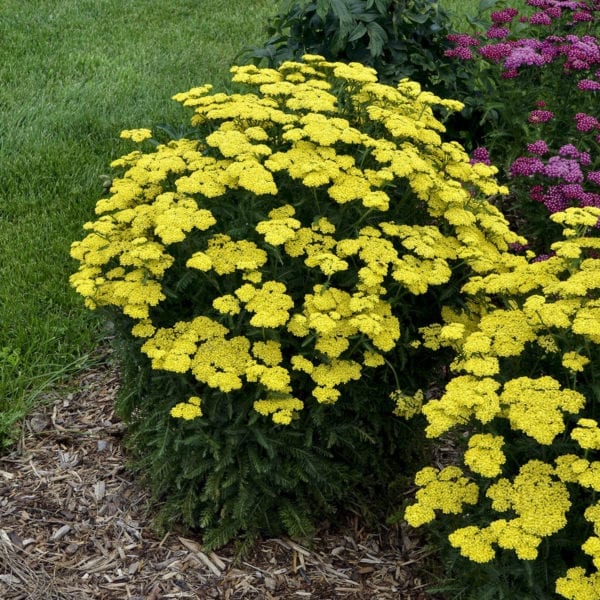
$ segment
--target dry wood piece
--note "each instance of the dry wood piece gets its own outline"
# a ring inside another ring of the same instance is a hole
[[[119,381],[116,370],[108,364],[81,374],[68,393],[57,390],[38,411],[26,420],[24,434],[16,450],[0,458],[0,599],[5,600],[94,600],[237,599],[275,600],[296,599],[433,600],[433,596],[425,595],[422,574],[428,559],[413,531],[403,525],[376,533],[364,532],[356,525],[343,533],[324,533],[308,547],[288,539],[265,539],[245,561],[235,564],[233,549],[227,546],[216,553],[203,552],[201,539],[168,535],[159,540],[151,530],[147,496],[126,470],[121,441],[124,428],[112,412]]]

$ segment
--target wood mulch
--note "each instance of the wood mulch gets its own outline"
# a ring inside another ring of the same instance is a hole
[[[218,553],[203,553],[200,537],[188,534],[184,537],[174,532],[161,539],[152,532],[148,496],[128,470],[122,444],[124,427],[112,411],[119,381],[114,369],[105,365],[80,374],[69,393],[58,391],[25,421],[22,437],[13,451],[0,457],[0,598],[7,600],[161,600],[169,598],[194,599],[299,599],[431,600],[436,597],[425,594],[428,554],[415,533],[403,525],[374,532],[363,530],[358,522],[343,532],[322,533],[309,548],[288,539],[264,539],[247,559],[235,563],[233,548],[224,546]]]

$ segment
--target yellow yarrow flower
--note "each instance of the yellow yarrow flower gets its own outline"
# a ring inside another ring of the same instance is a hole
[[[505,408],[507,417],[514,429],[522,431],[540,443],[547,445],[551,444],[556,436],[565,430],[565,425],[563,413],[575,414],[581,410],[587,401],[581,393],[574,390],[565,389],[561,390],[559,382],[547,375],[536,379],[521,377],[507,381],[499,399]]]
[[[137,143],[140,143],[147,139],[152,138],[152,130],[145,128],[136,129],[126,130],[121,131],[120,136],[123,139],[129,139]]]
[[[596,420],[587,418],[582,418],[577,421],[577,426],[571,431],[571,438],[577,441],[581,448],[589,450],[600,450],[600,429]]]
[[[187,402],[179,403],[172,408],[170,412],[171,416],[175,418],[181,418],[185,420],[192,420],[198,417],[202,416],[201,405],[201,398],[194,396],[189,398]]]
[[[408,395],[399,390],[395,390],[390,394],[390,398],[397,404],[394,410],[395,415],[400,416],[406,419],[409,419],[421,412],[424,398],[424,394],[422,390],[418,390],[414,395]]]
[[[562,365],[571,371],[575,372],[579,372],[583,371],[586,365],[590,363],[590,359],[587,357],[581,355],[577,352],[572,351],[564,354],[562,360]]]
[[[460,468],[456,467],[446,467],[440,471],[432,467],[426,467],[417,473],[415,477],[415,483],[421,487],[416,494],[416,503],[408,507],[405,511],[404,517],[411,526],[417,527],[435,518],[435,510],[439,510],[446,514],[460,514],[463,510],[463,505],[468,504],[472,505],[477,503],[479,492],[478,486],[465,477]]]
[[[487,477],[494,477],[500,474],[502,470],[502,465],[506,462],[506,458],[502,450],[504,443],[504,437],[489,434],[476,434],[469,437],[468,448],[464,456],[464,463],[469,466],[472,471]]]
[[[596,572],[588,576],[584,568],[580,567],[569,568],[564,577],[557,579],[556,584],[556,593],[569,600],[600,600],[600,573]]]
[[[477,563],[485,563],[490,562],[495,557],[496,553],[492,546],[496,539],[494,535],[486,528],[481,528],[474,526],[468,526],[456,530],[447,537],[452,546],[459,549],[462,555]]]

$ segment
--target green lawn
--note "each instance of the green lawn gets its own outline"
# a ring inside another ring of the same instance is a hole
[[[274,0],[253,0],[251,12],[243,0],[28,0],[3,0],[0,4],[0,272],[0,440],[13,418],[21,413],[25,397],[31,397],[31,385],[40,386],[49,376],[63,373],[75,359],[91,351],[100,331],[97,323],[68,285],[67,278],[75,266],[69,257],[70,242],[82,236],[82,224],[93,216],[93,208],[102,191],[100,175],[106,172],[111,160],[131,148],[117,138],[121,129],[154,125],[161,122],[186,121],[189,115],[170,98],[173,94],[210,80],[216,87],[227,85],[229,66],[246,43],[261,41],[263,24],[274,5]]]
[[[69,257],[70,242],[82,237],[82,224],[93,217],[93,208],[102,191],[100,175],[107,172],[109,161],[132,148],[117,137],[122,129],[153,126],[160,123],[186,122],[189,116],[170,96],[209,81],[217,88],[227,88],[228,69],[237,53],[250,44],[258,44],[265,39],[264,24],[277,8],[277,0],[254,0],[250,3],[240,0],[69,0],[1,0],[0,11],[0,299],[0,448],[14,424],[46,385],[82,366],[103,334],[102,327],[67,284],[75,264]],[[460,13],[476,7],[479,2],[446,0],[441,4]]]

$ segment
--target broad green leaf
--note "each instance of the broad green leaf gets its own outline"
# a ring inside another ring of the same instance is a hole
[[[367,27],[362,23],[359,23],[355,28],[350,34],[348,38],[348,42],[352,42],[357,40],[364,36],[367,31]]]
[[[369,37],[369,41],[368,48],[372,56],[380,56],[388,37],[384,29],[376,22],[367,23],[366,27]]]
[[[498,2],[498,0],[480,0],[479,7],[479,12],[484,12],[494,7],[495,7]]]

